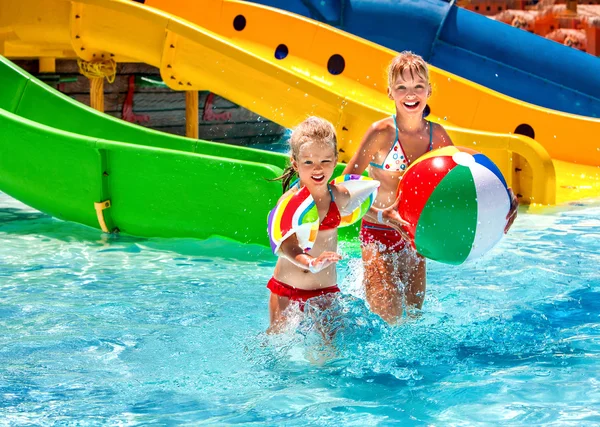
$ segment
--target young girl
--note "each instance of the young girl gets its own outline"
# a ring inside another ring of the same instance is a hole
[[[360,234],[364,272],[364,283],[367,299],[372,311],[378,314],[387,322],[394,323],[402,316],[403,297],[405,306],[421,308],[426,291],[426,266],[425,259],[412,250],[402,226],[404,222],[397,211],[397,188],[404,171],[416,159],[429,151],[453,144],[443,126],[424,119],[424,113],[431,90],[427,65],[421,57],[410,52],[403,52],[391,62],[388,74],[388,96],[395,104],[396,114],[374,123],[368,130],[355,154],[343,173],[360,174],[367,168],[370,177],[380,181],[381,185],[374,206],[363,219]],[[517,200],[511,192],[513,200],[505,231],[510,227],[516,215]]]
[[[335,130],[332,124],[325,120],[317,117],[309,117],[294,130],[290,138],[291,152],[291,164],[282,177],[285,191],[293,175],[297,173],[299,177],[299,183],[286,191],[269,217],[269,231],[274,251],[279,257],[274,273],[267,286],[271,292],[269,304],[270,318],[269,332],[278,332],[285,324],[284,310],[293,302],[297,302],[303,311],[306,300],[314,297],[334,294],[338,292],[336,270],[336,263],[342,258],[337,252],[337,228],[346,216],[348,211],[352,211],[377,189],[379,183],[369,180],[367,192],[348,191],[352,187],[349,182],[334,184],[329,183],[337,162],[337,144]],[[306,202],[314,201],[314,222],[306,224],[313,229],[303,233],[301,229],[304,225],[279,234],[280,238],[274,237],[276,227],[281,229],[285,218],[298,218],[298,212],[306,212],[311,205]],[[305,234],[314,240],[309,245],[305,241]],[[291,215],[285,211],[286,206],[294,211]],[[321,307],[327,306],[327,298],[323,298],[324,303]],[[291,207],[297,205],[302,207],[297,209]]]

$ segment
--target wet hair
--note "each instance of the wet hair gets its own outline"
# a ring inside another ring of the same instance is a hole
[[[416,76],[423,78],[425,81],[429,82],[429,72],[427,64],[422,57],[409,51],[403,51],[391,61],[388,70],[388,83],[389,87],[392,87],[394,82],[398,76],[401,76],[405,70],[409,71],[412,78],[415,79]]]
[[[298,125],[293,131],[289,140],[290,150],[290,157],[297,161],[301,146],[308,142],[331,146],[337,158],[337,140],[334,126],[328,121],[322,118],[314,116],[310,116]],[[297,173],[293,166],[289,165],[280,177],[274,179],[272,181],[281,180],[284,194],[289,189],[290,185],[296,177]]]

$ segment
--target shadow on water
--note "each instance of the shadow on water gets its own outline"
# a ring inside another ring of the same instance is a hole
[[[51,218],[51,217],[38,211],[26,211],[16,208],[5,207],[0,209],[0,222],[3,227],[13,222],[26,221],[39,220],[43,218]]]
[[[80,243],[94,247],[101,251],[139,252],[143,250],[165,251],[187,256],[208,256],[243,261],[258,261],[274,265],[275,259],[269,248],[259,245],[244,244],[223,237],[215,236],[202,240],[190,238],[144,238],[121,234],[107,234],[97,229],[73,222],[60,220],[38,211],[22,209],[11,207],[1,207],[0,212],[0,233],[9,234],[15,236],[36,236],[40,238],[41,242],[58,241],[71,244]]]

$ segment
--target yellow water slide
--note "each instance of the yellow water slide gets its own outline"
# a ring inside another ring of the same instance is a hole
[[[342,161],[350,157],[370,123],[392,112],[393,105],[386,95],[385,68],[395,53],[364,40],[327,26],[292,14],[249,3],[223,0],[204,0],[146,1],[169,12],[127,1],[91,0],[68,1],[64,0],[0,0],[0,53],[10,58],[36,57],[81,58],[90,61],[113,58],[118,62],[144,62],[158,67],[166,84],[175,90],[193,90],[208,89],[285,126],[292,127],[310,114],[324,116],[335,124],[339,134]],[[472,146],[494,158],[509,182],[526,202],[549,204],[600,194],[597,166],[600,162],[600,153],[594,153],[592,139],[594,129],[600,129],[600,122],[541,109],[508,98],[436,69],[433,74],[432,119],[444,123],[456,145]],[[538,141],[520,135],[487,132],[512,121],[531,126]],[[460,128],[456,124],[481,129],[476,131]],[[572,149],[563,151],[556,139]]]

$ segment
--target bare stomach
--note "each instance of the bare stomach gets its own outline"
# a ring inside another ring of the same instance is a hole
[[[371,178],[380,181],[380,186],[378,190],[377,197],[373,204],[374,208],[384,209],[392,205],[396,199],[397,195],[397,189],[401,178],[404,172],[390,172],[375,168],[369,167],[368,173]],[[369,213],[363,218],[367,221],[377,223],[377,216],[373,214]]]
[[[279,257],[274,273],[274,278],[288,285],[298,289],[309,290],[321,289],[337,285],[337,278],[336,265],[334,264],[317,273],[310,273],[308,269],[300,268],[284,257]],[[318,232],[317,239],[314,246],[308,253],[314,257],[316,257],[324,251],[337,251],[337,230],[323,230]]]

